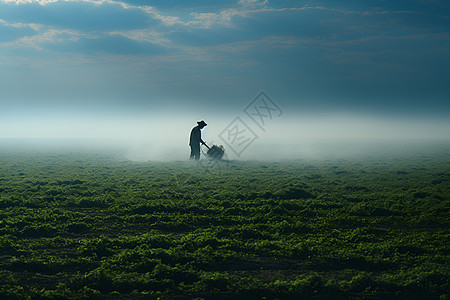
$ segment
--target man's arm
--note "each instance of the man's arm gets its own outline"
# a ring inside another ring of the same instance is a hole
[[[206,143],[202,140],[201,136],[201,132],[199,129],[199,136],[198,137],[201,144],[206,145]]]

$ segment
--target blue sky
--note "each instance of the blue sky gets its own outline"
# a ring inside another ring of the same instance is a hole
[[[188,120],[223,118],[223,122],[231,121],[261,91],[267,92],[284,109],[287,123],[293,125],[296,118],[325,119],[331,115],[335,118],[363,120],[367,117],[379,120],[419,122],[415,125],[438,122],[444,138],[450,115],[450,3],[445,0],[384,1],[380,0],[336,1],[265,1],[257,0],[213,1],[86,0],[82,1],[34,0],[0,0],[0,121],[0,137],[32,136],[37,123],[48,129],[53,127],[72,128],[65,120],[83,120],[88,123],[116,120],[169,120],[184,117]],[[429,134],[422,130],[422,137]]]

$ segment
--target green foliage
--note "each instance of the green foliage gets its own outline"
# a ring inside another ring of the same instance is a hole
[[[234,162],[219,172],[205,172],[203,165],[194,162],[138,163],[122,161],[94,154],[19,154],[3,152],[0,158],[0,299],[109,299],[122,298],[169,299],[173,298],[224,299],[349,299],[380,299],[390,297],[409,299],[448,299],[450,292],[450,187],[449,156],[441,154],[427,157],[426,163],[421,156],[382,160],[378,157],[337,161]]]

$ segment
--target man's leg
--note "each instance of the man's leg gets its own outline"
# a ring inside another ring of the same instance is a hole
[[[190,145],[191,150],[190,157],[191,160],[194,159],[195,155],[194,152],[194,148],[191,146]]]
[[[196,154],[195,152],[195,159],[198,160],[200,159],[200,151],[199,150]]]
[[[199,160],[200,158],[200,148],[199,147],[195,149],[195,150],[194,157],[195,155],[195,160]]]
[[[191,146],[191,154],[190,159],[196,158],[195,159],[195,160],[199,160],[200,158],[200,146]]]

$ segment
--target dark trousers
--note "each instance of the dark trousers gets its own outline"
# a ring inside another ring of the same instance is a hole
[[[191,145],[191,150],[190,159],[194,159],[195,157],[195,160],[199,160],[200,158],[200,145]]]

